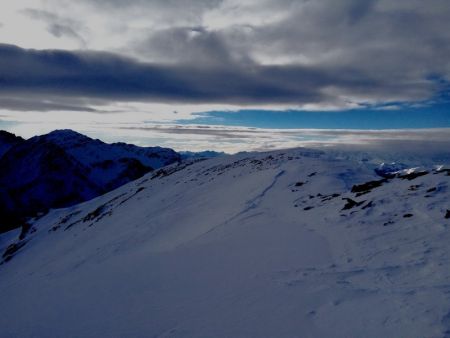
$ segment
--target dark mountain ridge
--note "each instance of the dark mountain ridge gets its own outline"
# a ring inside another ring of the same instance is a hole
[[[0,131],[0,157],[4,155],[11,147],[25,141],[24,139],[11,133],[1,130]]]
[[[171,149],[156,147],[143,147],[122,143],[107,144],[99,140],[95,140],[71,130],[57,130],[47,134],[24,140],[6,132],[0,133],[0,149],[6,149],[0,158],[0,232],[24,225],[27,218],[35,216],[46,211],[51,208],[67,207],[96,197],[138,178],[155,169],[181,160],[179,154]]]

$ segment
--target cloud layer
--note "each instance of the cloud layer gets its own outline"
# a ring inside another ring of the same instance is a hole
[[[329,0],[303,1],[281,0],[246,1],[226,0],[151,1],[83,0],[77,2],[62,0],[35,1],[19,0],[10,11],[27,22],[31,31],[43,28],[50,39],[41,38],[43,48],[27,49],[27,39],[18,34],[15,44],[25,48],[4,44],[0,46],[0,67],[1,95],[48,94],[109,100],[168,102],[204,102],[242,105],[253,104],[273,104],[343,106],[401,101],[416,102],[432,98],[440,89],[437,79],[450,80],[450,31],[447,24],[450,11],[447,0],[414,0],[395,2],[388,0]],[[14,29],[13,22],[0,14],[0,21],[5,23],[1,31],[7,33]],[[82,51],[65,50],[63,41],[78,44]]]
[[[449,27],[450,7],[447,0],[413,0],[403,1],[381,0],[259,0],[17,0],[1,2],[0,10],[0,126],[27,137],[53,128],[75,128],[106,139],[166,145],[181,149],[202,150],[208,148],[230,151],[264,149],[317,144],[376,144],[388,148],[394,145],[399,148],[448,149],[449,131],[354,131],[356,118],[366,128],[427,128],[450,125],[450,31]],[[276,128],[325,128],[343,128],[343,131],[281,130]],[[314,113],[317,124],[304,125]],[[370,124],[377,119],[385,124]],[[255,126],[260,129],[238,127]]]
[[[268,66],[254,65],[250,67],[231,66],[204,67],[179,64],[171,65],[144,63],[135,60],[104,52],[76,52],[57,50],[27,50],[9,45],[0,45],[0,95],[23,94],[59,95],[111,100],[138,100],[164,102],[213,102],[246,104],[255,103],[284,103],[301,104],[325,101],[334,98],[324,93],[322,89],[332,84],[347,88],[355,87],[360,88],[365,86],[369,92],[378,86],[369,79],[360,77],[344,71],[326,71],[317,68],[301,66]]]
[[[290,104],[294,105],[317,104],[338,104],[342,98],[339,93],[333,93],[332,88],[337,88],[342,92],[355,93],[364,92],[365,98],[389,99],[394,100],[410,98],[414,100],[414,95],[421,91],[425,92],[434,84],[432,80],[413,85],[394,82],[390,79],[379,79],[350,68],[295,65],[246,65],[223,63],[209,67],[189,64],[162,64],[148,63],[106,52],[77,52],[58,50],[29,50],[10,45],[2,44],[0,48],[0,95],[5,96],[13,95],[26,97],[30,95],[45,97],[49,95],[77,98],[78,97],[107,100],[202,103],[261,104]],[[418,96],[421,100],[427,96]]]

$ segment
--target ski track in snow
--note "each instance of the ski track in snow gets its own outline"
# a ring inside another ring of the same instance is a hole
[[[236,215],[232,217],[223,224],[225,224],[231,222],[252,210],[256,209],[260,204],[262,200],[266,195],[273,187],[281,176],[284,175],[285,171],[283,170],[279,172],[273,177],[273,178],[272,182],[259,194],[250,200],[246,202],[246,207],[240,212]]]
[[[224,226],[238,219],[242,218],[242,216],[253,210],[257,208],[270,189],[276,184],[278,180],[285,172],[283,169],[274,176],[272,181],[267,187],[263,189],[263,191],[253,198],[249,200],[245,203],[246,207],[241,211],[235,215],[218,225],[210,229],[204,233],[191,240],[190,242],[194,241],[218,229],[219,228]],[[247,216],[243,220],[255,217],[264,213],[260,212],[255,214]]]

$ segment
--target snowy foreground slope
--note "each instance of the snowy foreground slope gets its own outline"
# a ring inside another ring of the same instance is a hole
[[[170,166],[154,172],[96,199],[68,209],[55,210],[35,222],[28,235],[22,241],[14,240],[14,232],[0,235],[0,248],[7,251],[0,266],[0,337],[441,337],[450,336],[450,228],[449,170],[431,169],[427,171],[403,172],[385,180],[378,176],[366,165],[334,159],[325,153],[301,149],[266,153],[244,154]]]

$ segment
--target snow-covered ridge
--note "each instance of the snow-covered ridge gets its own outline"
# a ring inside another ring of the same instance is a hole
[[[418,171],[382,178],[362,163],[336,159],[325,152],[294,149],[267,153],[250,153],[170,165],[93,200],[67,209],[55,210],[34,222],[22,240],[13,240],[4,235],[0,239],[0,245],[6,250],[0,270],[0,328],[6,336],[125,337],[443,337],[450,331],[450,252],[449,171],[443,168]],[[27,318],[26,326],[16,318]]]
[[[126,157],[139,160],[144,165],[153,168],[158,168],[171,163],[179,159],[179,155],[171,149],[159,147],[141,147],[121,142],[109,144],[103,142],[97,139],[93,139],[72,130],[56,130],[48,134],[34,137],[29,141],[36,141],[43,140],[59,146],[65,150],[80,162],[86,165],[93,166],[99,163],[110,160],[116,160]],[[102,177],[96,177],[96,179],[102,179]]]

